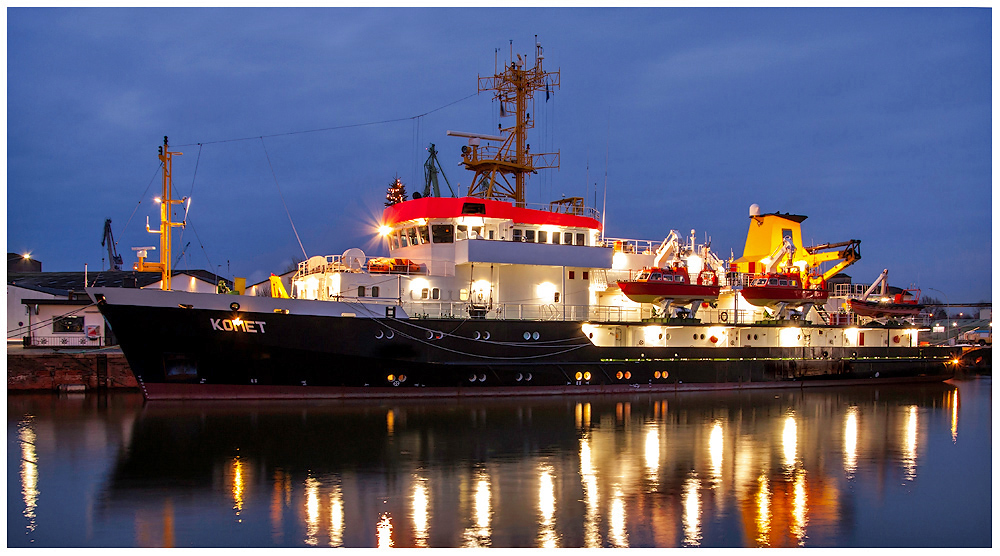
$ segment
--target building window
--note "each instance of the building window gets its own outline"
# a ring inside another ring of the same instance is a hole
[[[585,280],[589,280],[589,272],[587,271],[583,271],[582,274],[582,279]]]
[[[379,286],[372,286],[371,289],[371,296],[374,297],[379,297]]]
[[[569,272],[569,279],[575,279],[575,271],[571,270]]]
[[[539,231],[538,234],[538,242],[541,243],[548,243],[548,232],[546,231]]]
[[[357,296],[360,297],[365,297],[365,290],[366,290],[365,286],[359,286],[357,292]]]
[[[585,245],[584,240],[585,242],[585,234],[581,233],[577,233],[576,236],[576,245],[581,246]]]
[[[432,225],[432,235],[434,244],[443,243],[454,243],[454,228],[450,225]]]
[[[66,316],[64,317],[56,318],[53,322],[53,333],[79,333],[84,331],[84,316]]]

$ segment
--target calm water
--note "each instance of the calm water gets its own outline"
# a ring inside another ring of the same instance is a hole
[[[991,378],[930,385],[658,396],[534,399],[490,402],[292,403],[143,403],[139,395],[8,396],[7,546],[175,546],[520,547],[991,546]]]

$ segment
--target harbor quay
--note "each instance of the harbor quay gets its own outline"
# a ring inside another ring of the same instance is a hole
[[[116,346],[98,349],[82,349],[68,350],[56,348],[27,348],[8,344],[7,351],[7,383],[8,393],[19,391],[83,391],[103,388],[112,389],[137,389],[138,385],[120,348]]]

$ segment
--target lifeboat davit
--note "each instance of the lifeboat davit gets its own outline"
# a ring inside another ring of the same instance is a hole
[[[655,267],[643,269],[636,278],[626,281],[618,281],[618,286],[627,298],[638,303],[658,303],[668,298],[674,305],[682,305],[699,300],[713,300],[718,298],[721,287],[717,275],[714,271],[706,269],[700,272],[695,279],[695,283],[691,283],[691,277],[686,266],[682,264],[664,268]]]
[[[752,277],[742,291],[743,298],[750,304],[761,307],[771,307],[779,305],[795,306],[810,303],[824,303],[828,298],[829,294],[827,288],[804,288],[800,276],[796,273],[772,273],[764,275]]]
[[[874,318],[895,317],[909,317],[916,316],[925,306],[919,303],[920,290],[905,290],[901,293],[896,295],[891,299],[881,299],[876,301],[855,299],[848,300],[851,310],[857,315]]]

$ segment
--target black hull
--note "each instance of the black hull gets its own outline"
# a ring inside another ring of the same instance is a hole
[[[683,347],[597,347],[589,341],[578,322],[490,320],[362,318],[256,313],[99,303],[147,399],[367,398],[646,393],[694,390],[796,387],[945,380],[954,375],[953,354],[948,348],[872,347],[845,348]]]

